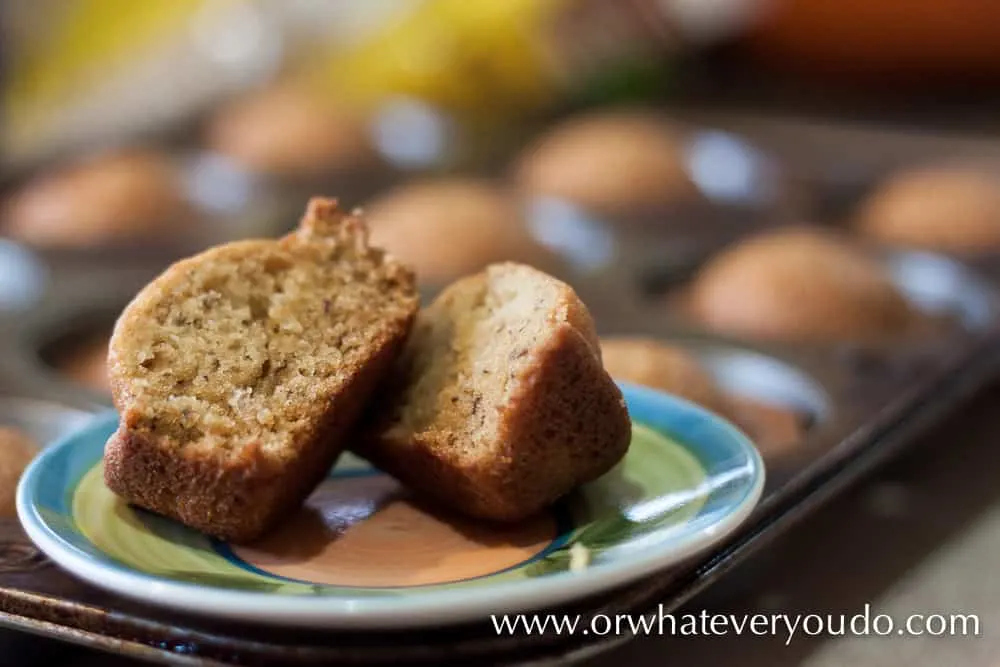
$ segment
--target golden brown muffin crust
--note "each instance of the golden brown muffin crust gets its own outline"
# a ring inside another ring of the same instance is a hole
[[[525,192],[562,198],[599,212],[613,214],[699,200],[698,190],[688,174],[683,155],[683,135],[668,120],[653,113],[630,109],[600,111],[575,117],[558,126],[528,147],[516,165],[514,179]]]
[[[969,165],[945,165],[938,167],[924,167],[901,171],[892,176],[862,203],[855,221],[856,229],[865,237],[880,243],[948,252],[963,253],[986,252],[1000,247],[1000,178],[984,169]]]
[[[762,233],[738,243],[715,256],[696,274],[686,305],[696,319],[715,331],[758,339],[822,342],[872,340],[908,333],[915,323],[915,312],[881,266],[845,239],[835,233],[803,228],[791,227]]]
[[[17,239],[33,245],[59,247],[85,246],[145,238],[168,238],[184,226],[192,224],[192,211],[186,200],[177,172],[167,156],[146,150],[124,150],[99,155],[39,177],[14,194],[4,205],[0,230]]]

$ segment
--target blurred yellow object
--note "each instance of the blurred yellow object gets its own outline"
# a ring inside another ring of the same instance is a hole
[[[44,113],[47,105],[59,104],[115,67],[134,58],[148,46],[171,38],[189,27],[189,21],[205,4],[216,0],[70,0],[55,4],[47,19],[47,30],[33,35],[20,52],[10,54],[6,101],[7,120],[17,126],[39,113]]]
[[[365,107],[375,105],[388,96],[407,96],[466,113],[501,113],[512,106],[523,108],[545,103],[554,93],[550,72],[552,54],[548,53],[543,31],[556,12],[573,0],[428,0],[386,22],[373,36],[342,52],[335,52],[316,73],[324,85],[333,89],[337,95]]]
[[[574,105],[630,99],[661,93],[671,74],[676,52],[712,38],[720,29],[705,29],[718,23],[730,30],[744,12],[735,10],[759,0],[719,0],[710,11],[689,0],[366,0],[362,2],[288,2],[284,0],[32,0],[41,5],[22,5],[35,22],[9,56],[3,162],[19,162],[79,145],[154,131],[279,74],[327,93],[337,105],[377,112],[392,98],[407,98],[449,113],[472,128],[509,122],[557,104]]]

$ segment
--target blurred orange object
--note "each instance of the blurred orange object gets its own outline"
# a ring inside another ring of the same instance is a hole
[[[1000,3],[996,0],[771,0],[770,13],[746,40],[750,50],[760,61],[779,69],[802,73],[840,74],[854,78],[917,82],[932,77],[994,78],[1000,76]]]

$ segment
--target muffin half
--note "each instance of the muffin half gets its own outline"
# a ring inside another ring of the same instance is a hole
[[[503,263],[452,284],[420,316],[389,388],[390,407],[377,406],[373,435],[362,439],[357,452],[419,493],[467,515],[499,521],[517,521],[538,512],[580,484],[598,478],[624,457],[631,439],[631,424],[621,392],[602,366],[600,349],[590,313],[568,285],[525,265]]]
[[[176,264],[140,292],[119,318],[110,343],[109,368],[114,402],[121,415],[120,426],[105,447],[105,480],[111,490],[131,503],[178,520],[207,534],[238,542],[256,539],[286,512],[301,503],[326,474],[344,446],[344,438],[405,339],[419,305],[412,272],[381,251],[368,246],[366,229],[360,218],[342,213],[334,201],[313,199],[298,230],[284,239],[244,241],[223,245]]]

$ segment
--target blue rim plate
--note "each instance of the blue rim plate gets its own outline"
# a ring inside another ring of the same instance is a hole
[[[491,614],[515,613],[557,605],[643,578],[707,549],[729,536],[749,515],[761,496],[765,475],[761,457],[747,437],[723,419],[675,396],[621,383],[633,422],[633,440],[626,458],[604,477],[575,491],[543,515],[516,527],[497,527],[443,514],[408,496],[395,481],[353,456],[345,455],[300,512],[257,545],[236,547],[204,536],[167,519],[127,506],[102,484],[102,447],[119,422],[115,413],[102,414],[44,451],[23,474],[17,493],[18,514],[28,535],[53,561],[83,580],[118,594],[152,604],[203,615],[268,624],[338,628],[403,628],[487,620]]]

